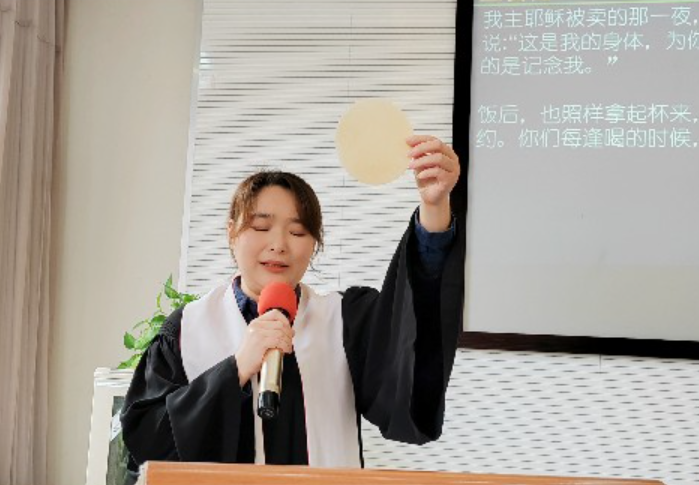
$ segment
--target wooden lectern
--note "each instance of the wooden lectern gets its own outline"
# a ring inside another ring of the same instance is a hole
[[[589,478],[477,474],[457,473],[397,471],[383,470],[313,468],[302,466],[270,466],[222,464],[165,462],[149,462],[144,465],[139,482],[145,485],[233,485],[237,484],[256,485],[278,484],[303,485],[426,485],[434,484],[458,485],[663,485],[661,481],[651,480]]]

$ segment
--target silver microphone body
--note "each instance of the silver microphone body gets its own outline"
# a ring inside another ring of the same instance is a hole
[[[265,356],[260,375],[260,381],[258,403],[258,415],[264,419],[274,419],[279,413],[281,390],[281,382],[283,367],[283,352],[278,349],[270,349]]]
[[[281,395],[281,379],[283,368],[283,352],[278,349],[270,349],[265,356],[260,375],[260,392],[271,391]]]

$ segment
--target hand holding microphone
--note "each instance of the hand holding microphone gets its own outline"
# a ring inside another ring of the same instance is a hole
[[[290,286],[284,283],[271,283],[262,290],[258,303],[259,317],[250,322],[246,336],[235,356],[237,364],[241,387],[256,374],[261,371],[258,408],[258,415],[267,420],[277,415],[280,402],[283,353],[292,353],[292,340],[294,332],[291,326],[297,310],[296,294]]]
[[[280,349],[286,353],[290,353],[292,349],[293,330],[290,325],[288,320],[280,311],[271,311],[251,321],[244,340],[235,356],[237,364],[241,388],[253,376],[260,372],[267,351],[271,349]]]

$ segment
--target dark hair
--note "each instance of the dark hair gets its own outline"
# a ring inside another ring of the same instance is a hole
[[[280,171],[261,171],[245,179],[237,188],[232,198],[229,211],[229,220],[233,221],[234,227],[232,239],[249,227],[252,221],[255,203],[258,195],[262,189],[271,186],[278,186],[289,190],[296,199],[299,218],[304,227],[313,237],[317,243],[316,251],[320,251],[323,246],[323,232],[321,208],[316,194],[309,184],[300,177],[291,173]]]

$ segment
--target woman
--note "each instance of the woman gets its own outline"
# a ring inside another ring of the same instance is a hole
[[[300,177],[282,172],[260,172],[243,181],[232,198],[228,224],[229,243],[239,271],[232,281],[172,314],[138,365],[122,413],[123,437],[131,456],[129,468],[133,471],[146,460],[200,461],[238,463],[299,464],[339,467],[362,467],[360,415],[378,426],[386,438],[420,444],[440,437],[445,393],[453,362],[460,323],[463,267],[444,274],[445,261],[463,245],[457,242],[448,198],[460,175],[458,158],[450,147],[431,136],[411,136],[407,141],[421,201],[393,258],[381,291],[364,287],[352,287],[342,294],[319,295],[300,282],[315,252],[322,247],[323,235],[320,206],[313,190]],[[262,422],[255,413],[258,373],[268,349],[284,350],[281,405],[277,419]],[[276,310],[258,316],[257,301],[264,286],[281,281],[295,288],[299,309],[293,328],[284,314]]]

